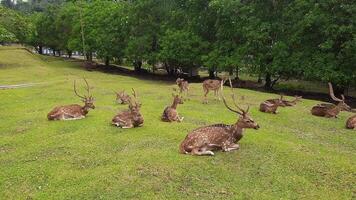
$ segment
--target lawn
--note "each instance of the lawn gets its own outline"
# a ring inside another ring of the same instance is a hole
[[[216,123],[234,123],[237,117],[211,96],[209,105],[201,104],[202,91],[201,84],[191,84],[191,100],[179,105],[178,110],[185,118],[182,123],[165,123],[160,121],[160,116],[165,106],[171,103],[173,82],[138,79],[133,77],[86,71],[81,68],[78,62],[57,58],[34,55],[22,49],[4,47],[0,47],[0,85],[27,83],[39,83],[31,87],[5,90],[0,90],[0,199],[353,199],[356,194],[356,131],[345,129],[345,122],[351,113],[342,112],[337,120],[315,117],[310,114],[310,109],[318,101],[304,100],[295,107],[280,109],[278,115],[266,114],[258,111],[258,106],[261,101],[278,96],[271,94],[242,89],[235,89],[237,96],[245,96],[244,100],[239,100],[242,106],[251,105],[250,114],[262,128],[258,130],[246,130],[244,138],[240,141],[241,149],[234,152],[224,153],[220,152],[212,157],[200,157],[178,154],[178,146],[189,131],[200,126]],[[89,112],[86,119],[74,121],[47,121],[46,115],[54,106],[81,102],[73,93],[73,80],[81,81],[81,77],[86,77],[96,99],[96,109]],[[145,119],[144,127],[132,129],[120,129],[110,125],[111,120],[118,110],[126,109],[127,105],[116,105],[113,90],[125,89],[128,91],[133,87],[137,90]],[[231,92],[225,88],[226,95]]]

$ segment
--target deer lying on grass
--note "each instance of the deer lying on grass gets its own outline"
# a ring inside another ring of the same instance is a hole
[[[129,101],[129,109],[124,111],[119,112],[112,120],[112,124],[119,127],[124,128],[130,128],[143,126],[144,121],[143,117],[140,112],[141,105],[138,101],[138,99],[136,93],[134,89],[132,89],[133,91],[133,96]]]
[[[167,106],[164,111],[162,115],[161,120],[165,122],[173,122],[175,121],[179,122],[183,121],[184,117],[179,117],[177,110],[178,103],[179,104],[183,104],[183,101],[181,96],[173,94],[173,102],[171,106]]]
[[[352,129],[356,130],[356,115],[355,115],[353,116],[352,116],[348,119],[346,124],[346,128],[351,129]]]
[[[259,109],[261,112],[277,114],[277,111],[278,107],[283,105],[283,96],[281,95],[280,99],[278,99],[273,103],[269,102],[268,100],[261,103],[260,105],[260,109]]]
[[[89,111],[89,109],[95,109],[94,103],[94,99],[90,93],[90,88],[88,83],[85,78],[84,80],[86,84],[87,95],[81,96],[83,95],[79,95],[76,89],[76,81],[74,81],[74,91],[77,96],[81,98],[84,103],[84,107],[77,104],[68,105],[64,106],[59,106],[55,107],[52,111],[49,112],[47,116],[48,120],[75,120],[85,118]]]
[[[215,97],[218,96],[219,101],[220,99],[220,95],[223,89],[223,86],[227,79],[225,76],[222,80],[215,80],[209,79],[204,81],[203,84],[204,98],[203,103],[208,103],[207,96],[210,90],[213,90],[214,92]]]
[[[185,91],[186,95],[187,96],[188,96],[189,90],[189,85],[188,81],[185,81],[185,80],[181,78],[177,78],[176,83],[178,85],[180,92],[181,96]]]
[[[236,123],[231,125],[221,124],[210,125],[196,129],[189,133],[184,140],[180,145],[179,149],[181,154],[202,155],[214,155],[213,151],[217,150],[221,150],[227,152],[239,149],[239,144],[236,143],[243,137],[243,129],[246,128],[260,129],[259,125],[248,115],[249,107],[245,110],[241,109],[237,104],[233,94],[232,97],[236,109],[231,108],[227,103],[223,96],[223,102],[227,109],[233,112],[238,114],[240,116]]]
[[[130,98],[131,98],[127,93],[126,95],[125,90],[119,92],[115,92],[117,97],[116,98],[117,103],[122,104],[128,104],[130,102]]]
[[[298,103],[297,102],[301,101],[302,97],[303,96],[295,96],[295,99],[291,101],[285,100],[282,99],[282,104],[279,106],[283,107],[294,106]],[[265,101],[272,104],[278,103],[281,100],[279,99],[269,99]]]
[[[330,82],[328,83],[329,87],[329,93],[332,99],[335,101],[340,102],[336,105],[332,104],[319,104],[313,107],[311,111],[312,115],[323,117],[332,118],[337,118],[337,116],[340,112],[341,111],[351,111],[351,108],[345,102],[344,103],[345,99],[344,95],[341,95],[342,100],[336,97],[335,96],[333,90],[332,84]]]

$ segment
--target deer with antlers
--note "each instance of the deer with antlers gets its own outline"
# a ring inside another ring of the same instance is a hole
[[[180,145],[179,149],[180,153],[184,154],[199,155],[214,155],[213,151],[220,150],[227,152],[240,149],[238,142],[243,136],[243,130],[246,128],[260,129],[259,125],[248,115],[249,107],[245,110],[239,107],[233,93],[232,98],[233,102],[236,109],[231,108],[227,103],[223,95],[222,97],[223,101],[226,108],[240,116],[235,124],[230,125],[222,124],[217,124],[201,127],[190,132],[183,141]]]
[[[115,92],[116,94],[116,102],[120,104],[128,104],[130,102],[130,98],[131,98],[127,93],[126,95],[125,90],[123,90],[119,92]]]
[[[112,124],[119,127],[124,128],[131,128],[143,126],[144,120],[143,116],[140,112],[141,105],[138,101],[138,98],[136,93],[134,89],[132,88],[133,93],[133,97],[129,99],[129,108],[130,109],[119,112],[117,115],[116,114],[112,120]]]
[[[75,120],[85,118],[89,111],[89,109],[95,109],[94,103],[94,99],[90,93],[90,88],[88,83],[86,79],[84,79],[86,86],[87,95],[79,95],[76,88],[76,81],[74,81],[74,93],[80,98],[81,98],[84,103],[84,107],[77,104],[68,105],[64,106],[59,106],[55,107],[52,111],[49,112],[47,116],[48,120]]]
[[[330,96],[333,100],[338,102],[338,104],[337,105],[333,104],[319,104],[313,107],[311,110],[312,115],[323,117],[332,118],[337,118],[337,116],[340,112],[341,111],[351,111],[351,108],[345,103],[345,99],[344,95],[341,95],[341,99],[335,97],[332,85],[329,81],[328,86],[329,84],[329,92]]]
[[[207,96],[210,90],[214,91],[214,95],[215,97],[217,96],[220,101],[220,96],[223,89],[223,86],[227,79],[225,76],[223,79],[219,80],[215,80],[209,79],[204,81],[203,84],[204,98],[203,103],[207,104],[208,103]]]
[[[182,78],[177,78],[176,83],[178,85],[180,94],[182,95],[184,92],[188,98],[189,89],[189,85],[188,81],[186,81]]]
[[[281,94],[280,99],[278,99],[274,102],[269,102],[268,100],[261,103],[260,106],[259,110],[262,112],[268,113],[277,114],[277,110],[279,106],[283,106],[284,105],[283,102],[283,97]]]
[[[182,97],[177,94],[172,94],[173,98],[173,102],[171,106],[167,106],[164,111],[162,115],[161,120],[165,122],[173,122],[177,121],[178,122],[182,122],[184,118],[185,117],[179,117],[177,110],[177,109],[178,104],[183,104],[183,100]]]
[[[351,129],[352,129],[356,130],[356,115],[353,115],[355,116],[351,116],[347,121],[346,124],[346,128]]]
[[[291,101],[285,100],[282,99],[282,104],[279,106],[283,107],[294,106],[298,103],[297,102],[301,101],[302,97],[303,96],[295,96],[295,99]],[[269,99],[265,101],[272,104],[275,104],[279,102],[281,100],[279,99]]]

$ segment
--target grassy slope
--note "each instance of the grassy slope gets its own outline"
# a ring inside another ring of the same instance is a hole
[[[160,122],[159,118],[164,107],[171,102],[171,89],[174,83],[140,80],[131,77],[84,71],[74,62],[67,62],[54,58],[32,55],[22,50],[4,48],[0,48],[0,63],[5,64],[0,67],[0,85],[21,83],[38,82],[43,83],[34,87],[0,91],[0,197],[7,199],[120,199],[124,198],[147,199],[194,199],[198,198],[213,199],[288,199],[350,199],[355,191],[356,157],[356,139],[354,131],[344,129],[344,124],[350,113],[342,113],[338,119],[327,119],[311,116],[309,110],[317,102],[305,100],[296,107],[281,109],[277,116],[258,112],[258,103],[271,96],[267,94],[238,88],[235,93],[246,96],[243,104],[249,101],[252,105],[251,114],[262,128],[257,131],[247,129],[239,151],[228,153],[218,153],[213,157],[197,157],[178,154],[178,145],[189,131],[201,125],[221,122],[232,123],[236,122],[236,116],[226,110],[222,104],[212,100],[209,105],[201,104],[201,84],[192,84],[192,100],[179,107],[180,114],[185,117],[185,122],[172,124]],[[48,122],[45,115],[56,105],[61,104],[79,103],[79,99],[73,95],[72,81],[84,75],[94,87],[93,92],[97,100],[95,110],[90,112],[87,118],[83,120],[62,122]],[[146,121],[144,127],[130,130],[122,130],[109,125],[110,120],[117,111],[127,107],[115,104],[112,89],[129,89],[134,86],[139,93],[143,106],[142,111]]]

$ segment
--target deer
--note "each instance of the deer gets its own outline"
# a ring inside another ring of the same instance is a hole
[[[184,118],[185,117],[179,117],[177,110],[178,103],[179,104],[183,104],[183,100],[182,97],[177,94],[172,94],[173,98],[173,102],[171,106],[167,106],[164,110],[164,111],[162,115],[161,120],[165,122],[182,122]]]
[[[356,130],[356,115],[355,115],[353,116],[352,116],[348,119],[346,123],[346,127],[347,129],[351,129]]]
[[[179,152],[182,154],[188,154],[200,156],[206,155],[211,156],[215,155],[213,151],[221,150],[224,152],[228,152],[240,149],[240,146],[238,143],[242,138],[244,129],[250,128],[258,130],[261,127],[252,119],[248,113],[249,111],[249,106],[245,109],[240,108],[237,103],[234,94],[232,94],[232,98],[235,109],[228,105],[226,101],[224,96],[222,95],[223,102],[226,108],[230,111],[237,114],[239,117],[236,123],[231,125],[222,124],[218,124],[210,125],[198,128],[190,132],[181,143],[179,147]]]
[[[329,87],[329,94],[332,99],[338,103],[337,105],[333,104],[324,104],[326,103],[315,105],[317,106],[312,107],[311,112],[312,115],[321,117],[332,118],[337,118],[337,116],[340,112],[341,111],[351,111],[351,107],[345,103],[345,99],[344,95],[341,95],[341,99],[335,97],[332,84],[330,82],[328,83]]]
[[[260,106],[259,110],[262,112],[268,113],[277,114],[277,111],[278,107],[284,105],[283,102],[283,98],[282,94],[278,100],[273,103],[268,101],[268,100],[261,103]]]
[[[295,99],[291,101],[286,100],[282,100],[282,104],[279,106],[283,107],[294,106],[298,103],[297,102],[301,101],[302,97],[303,96],[295,96]],[[280,101],[280,99],[269,99],[265,101],[272,104],[278,103],[276,102]]]
[[[115,92],[117,97],[116,98],[116,102],[120,104],[128,104],[130,102],[130,98],[131,98],[127,93],[126,95],[125,90],[123,90],[119,92]]]
[[[224,78],[220,80],[216,80],[208,79],[204,81],[203,80],[203,84],[204,98],[203,103],[206,104],[208,103],[207,96],[210,90],[214,91],[215,98],[217,95],[220,102],[221,99],[220,98],[221,91],[222,93],[224,83],[228,80],[227,79],[225,76]]]
[[[89,109],[95,109],[94,102],[95,100],[90,93],[90,88],[88,83],[86,79],[84,79],[86,86],[87,95],[81,95],[77,92],[76,85],[76,81],[74,81],[74,93],[84,102],[84,106],[81,106],[77,104],[68,105],[62,106],[58,106],[48,113],[47,116],[48,120],[74,120],[81,119],[85,118],[89,111]]]
[[[187,98],[189,94],[188,95],[189,91],[189,85],[188,81],[186,81],[182,78],[177,78],[176,83],[178,85],[181,96],[184,93],[186,93]]]
[[[133,97],[129,99],[129,109],[120,112],[112,118],[112,125],[126,129],[129,128],[139,127],[143,126],[144,120],[143,115],[140,113],[141,103],[138,102],[138,98],[136,93],[134,89],[132,88],[133,93]]]

